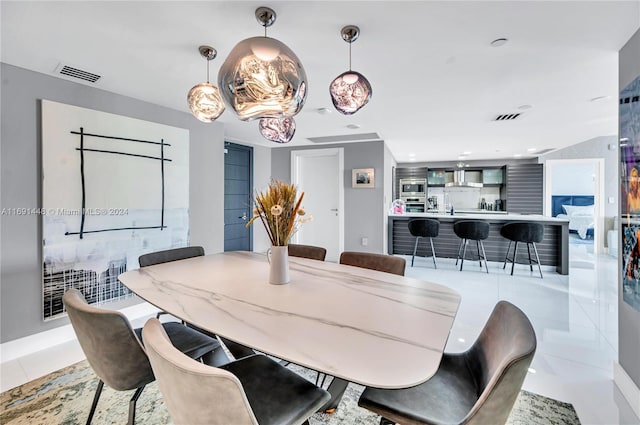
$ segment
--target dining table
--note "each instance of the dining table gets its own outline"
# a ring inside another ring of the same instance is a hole
[[[118,279],[140,298],[180,319],[220,336],[250,347],[255,350],[335,377],[329,387],[332,399],[323,410],[335,408],[348,382],[380,388],[394,389],[411,387],[428,380],[437,370],[460,303],[460,296],[455,290],[439,284],[393,274],[335,263],[289,256],[289,283],[280,285],[269,284],[269,263],[266,255],[248,251],[231,251],[159,264],[125,272]]]

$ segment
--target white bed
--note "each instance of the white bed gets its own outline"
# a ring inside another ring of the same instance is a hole
[[[586,239],[588,231],[594,228],[594,205],[581,206],[567,205],[561,205],[566,214],[559,214],[555,217],[569,219],[569,231],[573,230],[576,231],[581,239]]]

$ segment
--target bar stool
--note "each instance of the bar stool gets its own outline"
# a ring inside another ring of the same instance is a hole
[[[430,242],[433,262],[434,262],[434,268],[437,268],[436,260],[436,256],[432,239],[433,237],[437,237],[439,233],[439,221],[434,219],[428,219],[413,219],[409,221],[408,226],[411,235],[416,237],[416,238],[412,259],[411,266],[412,268],[414,264],[414,260],[417,250],[419,239],[422,237],[428,237]]]
[[[537,263],[539,269],[540,277],[543,278],[538,254],[536,244],[543,240],[544,228],[542,224],[530,222],[516,222],[503,225],[499,233],[509,241],[509,243],[503,267],[505,270],[507,261],[512,262],[511,275],[513,275],[514,268],[516,260],[517,248],[518,242],[523,242],[527,244],[528,257],[529,261],[530,269],[533,273],[533,262]],[[509,251],[511,246],[511,242],[515,242],[512,259],[508,258]],[[532,245],[536,257],[533,261],[531,257],[530,245]]]
[[[460,271],[462,271],[464,259],[469,239],[470,240],[475,240],[479,259],[480,267],[482,267],[482,261],[484,258],[486,272],[488,273],[488,269],[485,250],[482,241],[488,238],[489,232],[489,225],[486,221],[470,220],[462,220],[454,223],[453,228],[455,234],[462,239],[460,244],[456,261],[456,265],[458,264],[458,260],[461,259]],[[462,248],[464,244],[464,249],[461,257],[460,252]]]

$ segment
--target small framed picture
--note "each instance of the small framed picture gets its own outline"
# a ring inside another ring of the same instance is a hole
[[[352,169],[352,188],[375,188],[374,173],[374,168],[366,168],[364,169]]]

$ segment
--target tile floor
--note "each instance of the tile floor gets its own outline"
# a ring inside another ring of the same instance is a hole
[[[531,319],[538,337],[538,348],[529,373],[524,384],[524,389],[574,404],[582,424],[640,424],[640,419],[636,416],[613,382],[613,362],[617,361],[617,260],[607,255],[594,255],[592,245],[584,244],[576,245],[570,246],[570,276],[561,276],[549,268],[543,269],[544,279],[540,279],[536,271],[532,274],[525,265],[517,265],[513,276],[502,270],[502,264],[490,263],[489,274],[480,271],[477,263],[469,261],[462,272],[456,269],[454,260],[438,259],[438,269],[434,270],[431,258],[417,258],[413,268],[407,267],[406,276],[441,283],[461,292],[462,300],[447,346],[447,351],[463,351],[473,342],[497,301],[503,298],[519,306]],[[73,341],[2,364],[0,387],[3,391],[83,359],[78,343]],[[141,326],[146,318],[135,320],[133,326]],[[409,266],[412,257],[407,257]]]
[[[462,273],[455,268],[455,260],[438,259],[438,269],[434,270],[431,258],[417,258],[413,268],[407,267],[406,276],[437,282],[458,290],[461,294],[462,300],[447,346],[447,351],[463,351],[474,341],[497,300],[505,299],[520,307],[532,321],[538,340],[538,348],[524,385],[524,389],[573,404],[583,424],[640,424],[640,421],[613,382],[613,363],[618,360],[617,283],[617,259],[607,255],[594,255],[592,244],[570,244],[570,276],[559,275],[550,268],[543,268],[544,279],[540,279],[537,269],[532,273],[526,265],[516,265],[513,277],[499,263],[489,263],[489,274],[481,272],[477,262],[466,262]]]

